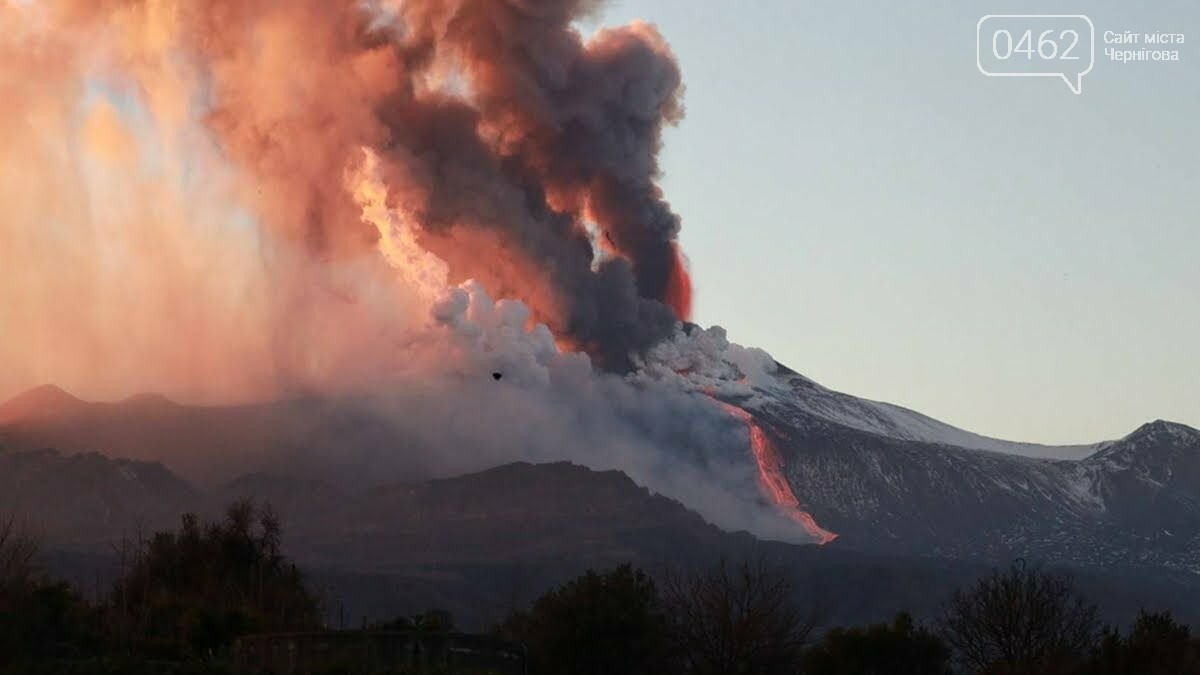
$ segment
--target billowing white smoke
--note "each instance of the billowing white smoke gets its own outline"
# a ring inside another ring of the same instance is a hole
[[[705,329],[680,324],[672,336],[650,348],[643,356],[633,358],[638,370],[634,377],[641,382],[654,381],[672,384],[683,390],[704,392],[717,397],[752,397],[756,390],[779,388],[781,385],[774,375],[778,364],[766,351],[756,348],[748,348],[728,341],[724,327],[716,326]]]
[[[572,461],[597,469],[620,469],[643,486],[681,501],[718,526],[787,541],[807,541],[804,532],[760,497],[758,473],[746,425],[710,397],[749,395],[754,384],[769,387],[775,363],[765,352],[730,344],[722,328],[701,329],[679,325],[675,334],[634,361],[639,368],[628,377],[601,371],[585,353],[560,351],[549,328],[533,322],[530,307],[513,299],[494,300],[476,280],[449,287],[446,263],[418,244],[417,220],[404,211],[403,201],[391,199],[374,154],[365,150],[362,165],[346,179],[366,221],[380,233],[379,253],[395,270],[397,284],[416,290],[429,304],[430,324],[403,332],[395,356],[382,362],[385,394],[373,395],[370,401],[410,439],[424,473],[438,475],[486,468],[507,461]],[[395,458],[412,464],[413,457]]]
[[[468,282],[450,290],[431,308],[435,322],[405,344],[406,361],[421,369],[404,372],[367,403],[405,432],[411,451],[419,455],[420,470],[431,475],[449,475],[513,461],[571,461],[598,470],[618,469],[652,491],[676,499],[722,529],[749,531],[761,537],[794,542],[810,541],[806,533],[761,499],[746,427],[705,394],[703,390],[742,391],[747,385],[738,381],[747,370],[762,372],[770,358],[758,350],[745,350],[727,343],[720,328],[679,337],[652,354],[637,374],[621,376],[597,370],[586,354],[560,351],[547,327],[529,324],[529,309],[513,300],[493,301],[480,283]],[[673,369],[688,362],[698,367],[683,375]]]
[[[529,330],[530,311],[522,302],[510,300],[493,301],[480,283],[469,281],[451,290],[433,308],[433,315],[438,324],[448,330],[448,339],[443,343],[456,351],[460,358],[453,360],[464,375],[472,376],[493,373],[497,376],[518,384],[547,386],[551,384],[551,368],[571,367],[590,371],[590,362],[584,354],[560,354],[550,331],[544,324],[536,324]]]

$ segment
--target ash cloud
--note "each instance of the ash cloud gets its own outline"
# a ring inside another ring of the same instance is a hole
[[[12,136],[25,136],[0,149],[0,160],[28,175],[5,181],[10,212],[0,218],[0,239],[12,257],[0,282],[0,298],[10,305],[8,356],[29,364],[22,378],[65,379],[76,389],[107,392],[138,377],[100,376],[81,364],[57,367],[35,353],[44,334],[69,330],[75,337],[54,339],[93,359],[114,349],[122,321],[170,393],[191,398],[262,397],[272,391],[314,389],[335,368],[329,353],[353,351],[330,334],[325,317],[356,312],[335,307],[379,295],[376,278],[347,280],[347,268],[370,269],[378,234],[363,218],[343,179],[358,168],[363,149],[376,154],[392,207],[410,214],[418,243],[447,263],[450,283],[477,278],[496,296],[521,298],[556,335],[610,370],[627,371],[634,355],[670,334],[675,321],[690,312],[690,281],[676,239],[680,225],[657,185],[662,129],[683,117],[681,74],[668,45],[651,25],[636,23],[584,38],[572,25],[601,4],[574,0],[297,0],[286,4],[261,0],[46,0],[0,4],[4,25],[21,27],[0,37],[0,80],[15,85],[0,114]],[[188,342],[132,309],[145,296],[147,314],[181,301],[187,291],[188,320],[201,327]],[[32,306],[63,305],[63,297],[76,297],[90,309],[47,320]],[[78,109],[106,104],[116,112],[84,133]],[[178,352],[186,344],[207,363],[193,371]],[[137,261],[95,262],[114,251]],[[256,318],[229,322],[231,306]],[[156,272],[148,249],[166,251]]]
[[[654,28],[643,23],[602,31],[586,41],[571,24],[598,4],[566,0],[413,0],[367,3],[356,0],[299,0],[284,4],[262,0],[212,0],[201,3],[47,0],[47,14],[56,27],[73,26],[80,37],[110,36],[113,70],[143,87],[168,63],[192,85],[187,105],[198,106],[203,122],[239,173],[242,196],[266,225],[320,259],[337,259],[370,250],[375,238],[341,185],[363,147],[380,157],[395,204],[414,213],[423,245],[449,263],[453,282],[476,277],[497,295],[522,298],[557,335],[571,339],[610,368],[626,368],[629,355],[668,335],[675,320],[689,313],[690,284],[676,240],[680,225],[657,186],[662,128],[682,118],[682,81],[672,53]],[[606,255],[596,257],[589,226]]]
[[[709,396],[648,368],[626,377],[596,370],[585,354],[558,351],[545,325],[528,326],[528,307],[512,300],[493,301],[479,283],[469,282],[450,291],[433,309],[436,319],[427,336],[410,344],[427,371],[402,373],[392,385],[376,391],[360,403],[401,430],[409,447],[418,449],[416,457],[404,454],[352,461],[358,481],[377,479],[405,463],[408,471],[428,475],[448,475],[487,468],[503,462],[569,460],[597,470],[620,469],[642,486],[677,500],[720,528],[751,531],[760,537],[802,543],[813,539],[760,495],[747,426]],[[714,364],[722,358],[716,353],[705,360]],[[737,367],[725,361],[724,368],[736,373]]]
[[[0,2],[0,52],[0,82],[10,94],[0,104],[0,363],[0,395],[50,381],[91,398],[118,398],[146,390],[204,403],[370,392],[370,404],[417,441],[421,456],[384,458],[385,463],[420,461],[436,474],[484,467],[501,461],[571,459],[592,467],[622,469],[644,485],[681,500],[718,524],[771,536],[804,537],[759,499],[745,428],[677,373],[690,343],[675,332],[690,312],[691,284],[677,239],[680,223],[658,186],[662,131],[683,117],[681,73],[667,44],[650,24],[636,23],[584,38],[572,25],[601,3],[581,0],[50,0],[28,3]]]

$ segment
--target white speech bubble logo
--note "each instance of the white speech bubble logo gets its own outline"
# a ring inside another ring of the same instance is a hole
[[[988,77],[1060,77],[1075,94],[1081,94],[1082,78],[1094,67],[1095,29],[1091,19],[1085,15],[984,15],[977,24],[977,68]]]

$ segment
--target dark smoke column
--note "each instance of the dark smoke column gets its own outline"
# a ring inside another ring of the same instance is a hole
[[[687,319],[690,313],[690,281],[676,240],[681,222],[664,199],[657,182],[660,172],[657,159],[664,126],[682,119],[682,76],[668,45],[652,26],[642,23],[602,31],[586,44],[571,23],[600,4],[575,0],[446,0],[410,4],[409,19],[444,27],[435,40],[439,49],[452,51],[468,82],[486,140],[500,157],[538,185],[552,210],[570,216],[577,227],[586,220],[600,228],[599,246],[627,261],[633,276],[633,289],[615,278],[628,272],[599,269],[598,277],[568,291],[580,306],[568,330],[602,352],[641,348],[667,334],[675,318]],[[633,298],[583,298],[577,294],[633,292]],[[643,299],[670,307],[671,313],[640,306]],[[600,267],[621,264],[607,260]]]
[[[571,25],[600,6],[595,0],[212,0],[179,3],[177,12],[153,12],[150,0],[47,0],[47,6],[73,26],[107,26],[113,16],[151,18],[155,34],[172,35],[172,57],[186,60],[204,86],[204,119],[228,160],[238,166],[249,204],[271,235],[304,245],[314,263],[369,253],[377,236],[346,188],[346,177],[363,162],[364,148],[377,158],[391,204],[414,222],[420,244],[447,262],[453,283],[475,277],[495,296],[526,301],[537,319],[611,370],[629,367],[629,356],[663,339],[690,310],[690,281],[676,240],[681,222],[661,195],[658,158],[664,126],[682,119],[682,77],[669,48],[654,28],[643,23],[602,31],[587,42]],[[298,285],[291,311],[302,316],[324,289]],[[321,275],[304,268],[295,277],[319,286]]]

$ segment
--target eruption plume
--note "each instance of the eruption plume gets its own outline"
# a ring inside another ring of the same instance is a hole
[[[372,153],[372,172],[387,186],[388,208],[405,213],[413,242],[444,261],[451,284],[475,277],[497,295],[523,298],[539,321],[610,369],[627,368],[629,355],[664,337],[689,309],[689,282],[676,241],[680,225],[657,184],[662,129],[682,118],[680,72],[668,47],[652,26],[639,23],[583,38],[572,23],[599,5],[577,0],[212,0],[197,3],[184,0],[5,0],[0,6],[4,26],[0,81],[15,84],[3,113],[9,129],[33,124],[40,147],[21,142],[1,150],[6,165],[44,168],[34,187],[77,212],[6,215],[2,223],[7,251],[50,243],[33,220],[92,226],[99,215],[86,202],[111,199],[108,173],[162,180],[166,175],[186,184],[173,217],[192,222],[163,225],[152,235],[173,240],[198,220],[230,221],[230,212],[244,209],[255,245],[270,249],[264,288],[286,287],[276,306],[256,312],[320,316],[323,295],[357,298],[363,293],[304,267],[306,258],[345,265],[373,251],[380,234],[361,218],[361,190],[345,185],[346,175],[360,174],[364,151]],[[312,379],[305,356],[322,336],[288,327],[269,348],[298,355],[251,379],[277,378],[281,386]],[[147,203],[163,190],[143,185],[125,201]],[[75,105],[98,110],[80,130]],[[129,235],[104,233],[106,246],[122,247]],[[28,292],[10,280],[0,298]],[[196,184],[221,180],[204,196]]]
[[[639,22],[582,37],[574,23],[601,6],[592,0],[0,0],[0,204],[0,397],[40,382],[55,382],[87,397],[115,397],[149,389],[192,401],[215,402],[389,388],[388,409],[409,424],[439,470],[455,470],[453,433],[464,447],[504,453],[470,460],[568,457],[598,468],[622,468],[642,482],[701,509],[712,521],[784,538],[806,538],[751,496],[755,480],[791,518],[800,512],[762,430],[738,408],[725,410],[667,364],[672,349],[706,347],[677,330],[690,316],[693,287],[678,237],[681,222],[662,195],[658,158],[664,128],[683,118],[681,74],[670,49],[652,25]],[[724,344],[707,388],[735,386],[758,353]],[[754,454],[730,453],[745,422]],[[817,540],[829,534],[802,521]]]

